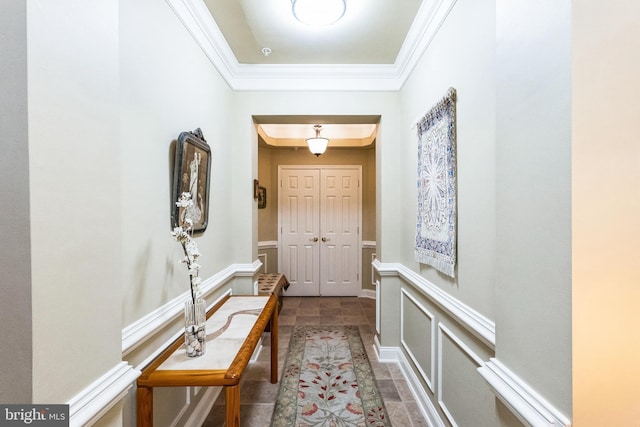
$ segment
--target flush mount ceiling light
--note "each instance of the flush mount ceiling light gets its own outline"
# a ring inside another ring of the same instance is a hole
[[[292,0],[292,7],[293,15],[301,22],[308,25],[317,26],[324,26],[333,24],[342,18],[346,10],[346,0]]]
[[[316,133],[316,137],[306,139],[309,149],[316,157],[324,153],[326,149],[330,139],[320,137],[320,133],[322,126],[320,125],[313,125]]]

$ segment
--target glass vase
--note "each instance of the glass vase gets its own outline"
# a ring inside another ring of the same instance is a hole
[[[185,343],[186,355],[189,357],[197,357],[201,356],[205,353],[206,343],[206,333],[205,329],[206,319],[206,304],[204,299],[197,299],[195,304],[190,300],[185,303]]]

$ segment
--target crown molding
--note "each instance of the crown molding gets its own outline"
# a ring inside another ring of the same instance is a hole
[[[165,0],[231,89],[238,91],[396,91],[400,90],[444,22],[457,0],[437,0],[433,2],[424,1],[417,14],[394,64],[282,64],[242,64],[238,62],[213,18],[202,0]]]

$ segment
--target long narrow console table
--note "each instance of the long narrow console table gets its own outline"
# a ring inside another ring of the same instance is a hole
[[[206,324],[207,338],[205,355],[195,358],[187,357],[182,336],[175,341],[146,367],[137,381],[137,426],[142,427],[153,426],[153,387],[202,386],[224,386],[226,394],[226,427],[240,427],[240,394],[239,385],[242,374],[265,328],[269,323],[271,331],[271,383],[278,383],[278,318],[277,295],[269,296],[228,296],[208,311]]]

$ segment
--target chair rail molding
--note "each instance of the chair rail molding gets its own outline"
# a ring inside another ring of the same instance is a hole
[[[493,350],[495,350],[495,323],[464,303],[453,297],[430,282],[411,269],[399,263],[383,263],[376,259],[372,264],[381,277],[387,277],[398,276],[410,284],[416,289],[420,291],[434,303],[456,319],[461,325]]]
[[[261,249],[277,249],[278,247],[278,241],[276,240],[274,241],[259,241],[258,244],[258,248]]]
[[[377,242],[375,241],[362,240],[362,248],[365,249],[371,249],[375,250],[377,247]]]
[[[95,422],[127,395],[128,391],[139,376],[141,372],[125,362],[120,362],[114,367],[83,390],[68,402],[69,406],[70,426],[79,426],[90,425]]]
[[[569,419],[532,389],[521,379],[495,358],[493,358],[482,367],[477,370],[487,382],[496,395],[522,423],[528,426],[535,427],[570,427],[571,423]]]
[[[170,322],[174,320],[183,313],[184,307],[184,301],[188,299],[189,290],[146,315],[137,321],[122,329],[122,353],[123,358],[140,345],[145,342],[147,338],[163,328]],[[203,297],[205,297],[235,277],[252,277],[255,275],[262,264],[258,259],[251,264],[233,264],[224,269],[203,281],[200,287]]]

